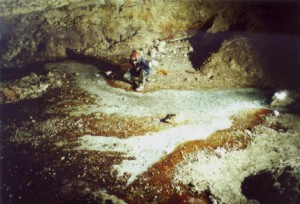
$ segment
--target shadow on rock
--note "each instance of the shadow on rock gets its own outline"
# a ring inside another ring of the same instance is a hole
[[[299,203],[300,199],[300,193],[296,190],[300,188],[300,183],[298,180],[299,175],[296,175],[291,167],[286,167],[280,176],[276,178],[276,176],[269,171],[265,171],[249,177],[245,178],[242,184],[241,189],[242,187],[242,192],[248,199],[257,200],[262,204],[268,204],[273,203],[271,204],[294,203]]]
[[[42,74],[46,74],[46,72],[44,68],[44,65],[49,62],[53,62],[52,61],[48,61],[46,62],[38,62],[27,65],[25,67],[19,68],[0,68],[0,81],[13,80],[15,80],[28,75],[31,73]]]
[[[107,79],[114,79],[124,81],[123,78],[124,72],[127,71],[122,69],[123,66],[122,66],[125,62],[125,60],[121,60],[117,63],[107,59],[90,56],[88,56],[78,53],[74,52],[73,50],[67,49],[67,53],[68,59],[74,60],[85,64],[90,64],[98,68],[100,72],[101,75]]]
[[[201,66],[205,61],[212,53],[217,51],[221,46],[222,42],[226,39],[232,36],[232,33],[228,32],[212,33],[208,33],[207,30],[208,29],[212,26],[215,19],[217,15],[214,15],[203,25],[201,29],[197,31],[195,35],[188,40],[193,48],[193,52],[189,53],[189,58],[195,70],[199,70]]]

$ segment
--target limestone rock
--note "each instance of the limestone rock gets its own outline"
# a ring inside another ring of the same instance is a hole
[[[32,1],[22,0],[2,0],[0,4],[1,37],[0,42],[0,67],[14,67],[38,61],[68,57],[68,50],[75,50],[83,54],[103,57],[118,55],[122,55],[128,52],[129,46],[138,49],[150,44],[157,39],[163,40],[154,42],[159,52],[165,52],[166,40],[184,38],[194,35],[191,31],[199,28],[213,15],[228,6],[227,4],[215,2],[216,3],[197,1],[172,1],[168,2],[151,0],[146,2],[135,0],[126,1],[122,0],[91,0],[87,1],[71,0]],[[234,9],[231,9],[232,13],[230,17],[234,18]],[[202,15],[198,15],[200,9]],[[236,9],[240,8],[238,3]]]

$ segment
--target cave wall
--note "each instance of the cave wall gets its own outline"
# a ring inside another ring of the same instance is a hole
[[[300,47],[298,38],[300,31],[299,2],[293,1],[229,1],[215,0],[211,1],[201,0],[63,0],[36,1],[24,0],[1,0],[0,5],[0,68],[7,68],[24,67],[32,63],[67,58],[69,51],[75,52],[85,56],[89,56],[105,58],[125,58],[132,49],[143,49],[147,53],[154,45],[155,40],[175,41],[182,39],[189,39],[194,50],[190,58],[196,70],[202,70],[207,76],[221,79],[236,78],[235,75],[249,77],[248,71],[253,70],[254,74],[250,73],[253,80],[264,81],[264,75],[276,73],[278,79],[283,74],[296,76],[300,72],[296,68],[300,63],[297,59]],[[269,33],[273,35],[284,35],[284,38],[277,37],[279,43],[274,43],[267,34],[260,37],[249,36],[249,32],[257,35]],[[227,69],[214,71],[214,67],[222,67],[227,67]],[[225,44],[232,40],[236,42],[229,46]],[[289,40],[291,35],[295,39],[291,43]],[[234,52],[228,51],[228,46],[231,50],[237,48]],[[240,36],[239,44],[235,36]],[[291,79],[287,76],[287,81]]]
[[[214,22],[209,28],[205,28],[210,32],[221,32],[230,29],[230,26],[237,23],[241,14],[247,12],[249,6],[236,2],[234,4],[222,1],[170,1],[152,0],[148,1],[142,0],[90,0],[86,1],[72,0],[30,1],[26,0],[5,0],[0,2],[1,42],[1,51],[0,67],[8,67],[23,66],[24,64],[36,61],[46,60],[66,57],[66,50],[69,49],[87,55],[102,56],[113,55],[111,56],[121,55],[133,48],[140,48],[151,46],[154,39],[178,39],[192,36],[196,31],[211,22]],[[255,23],[249,21],[249,29],[255,29],[264,25]]]

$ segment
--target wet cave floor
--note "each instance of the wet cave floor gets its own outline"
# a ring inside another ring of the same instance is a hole
[[[112,79],[104,79],[96,67],[72,61],[46,64],[47,71],[59,73],[63,78],[62,86],[48,91],[40,97],[10,104],[2,105],[1,170],[1,195],[3,203],[152,203],[212,203],[210,189],[200,192],[193,190],[194,184],[186,185],[173,182],[176,166],[190,154],[201,151],[209,154],[221,149],[228,151],[245,149],[253,140],[252,132],[254,128],[262,125],[266,117],[271,116],[273,111],[266,103],[266,97],[263,91],[254,89],[165,90],[155,90],[138,93],[133,91],[128,83]],[[287,132],[286,126],[276,122],[268,127],[278,132]],[[166,116],[174,116],[166,121]]]

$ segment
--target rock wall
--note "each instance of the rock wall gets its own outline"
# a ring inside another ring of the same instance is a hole
[[[252,44],[251,40],[244,39],[245,44],[236,42],[235,45],[241,45],[236,53],[245,48],[242,58],[230,60],[230,66],[226,57],[215,60],[220,51],[222,56],[225,50],[220,48],[224,41],[234,38],[236,34],[245,37],[244,32],[262,33],[260,32],[287,33],[294,35],[299,35],[299,3],[291,1],[286,3],[273,1],[228,1],[216,0],[212,1],[200,0],[74,0],[57,0],[41,1],[19,0],[1,0],[0,5],[0,68],[7,68],[22,67],[32,63],[67,58],[70,52],[74,52],[84,56],[89,56],[105,58],[125,58],[132,49],[142,49],[147,53],[154,47],[157,40],[172,41],[183,39],[189,39],[194,51],[190,56],[195,69],[204,69],[205,73],[209,72],[206,68],[215,66],[216,60],[233,68],[238,68],[233,63],[243,64],[248,55],[253,60],[262,59],[265,52],[253,54],[253,50],[245,47],[254,45],[259,51],[262,43]],[[279,69],[284,65],[285,57],[278,63],[264,63],[271,67],[275,65]],[[291,46],[288,51],[292,49],[290,58],[294,60],[297,53],[297,46]],[[297,61],[288,59],[290,67],[297,66]],[[254,68],[256,73],[261,73],[261,66]],[[206,39],[207,34],[215,35],[215,38]],[[273,61],[272,54],[265,61]],[[241,66],[244,73],[247,63]],[[261,61],[256,61],[255,64],[265,64]],[[281,53],[277,52],[276,60]],[[223,33],[228,33],[218,39]],[[199,38],[199,31],[203,32]],[[277,50],[276,46],[270,47]],[[210,56],[213,52],[216,56]],[[261,74],[259,79],[263,78]]]
[[[189,0],[185,1],[137,0],[87,0],[89,1],[71,0],[31,1],[25,0],[4,0],[0,2],[1,42],[1,52],[0,67],[9,67],[22,66],[26,63],[42,60],[46,60],[66,57],[68,49],[87,55],[102,56],[112,56],[121,55],[127,52],[133,48],[140,48],[151,46],[154,39],[178,39],[192,36],[200,28],[206,26],[209,32],[218,32],[228,30],[232,24],[236,24],[241,13],[245,11],[249,6],[237,2],[233,3],[220,1],[195,1]],[[206,25],[212,23],[209,28]],[[252,25],[251,29],[256,26]]]

